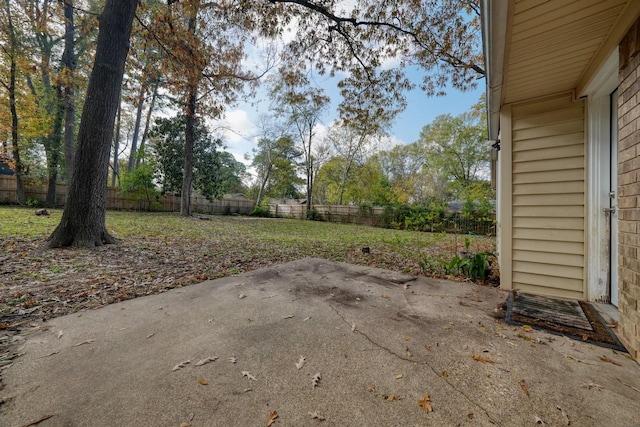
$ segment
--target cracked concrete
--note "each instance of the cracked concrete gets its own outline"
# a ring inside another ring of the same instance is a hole
[[[640,422],[640,367],[623,354],[559,336],[509,326],[491,316],[496,305],[507,298],[503,291],[476,285],[413,277],[382,270],[313,259],[298,261],[51,320],[23,344],[24,355],[3,372],[5,388],[0,392],[5,402],[0,408],[0,426],[20,426],[43,419],[39,426],[181,426],[265,426],[272,410],[279,414],[274,426],[347,426],[490,425],[513,426],[535,425],[537,418],[549,425],[597,425],[638,426]],[[434,411],[429,413],[417,404],[428,393]],[[314,374],[322,374],[317,387],[311,386]],[[296,365],[301,356],[307,361],[300,370]],[[198,367],[198,360],[217,358]],[[321,422],[310,413],[326,418]]]

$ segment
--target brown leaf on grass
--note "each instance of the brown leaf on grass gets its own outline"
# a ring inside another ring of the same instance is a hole
[[[494,364],[495,362],[493,359],[487,356],[477,355],[479,354],[473,354],[472,358],[477,361],[487,363]]]
[[[276,411],[271,411],[273,412],[270,412],[269,418],[267,421],[266,426],[269,427],[273,425],[278,417],[278,415]]]
[[[526,386],[524,378],[523,380],[519,381],[518,383],[528,398],[530,396],[529,393],[528,388]]]
[[[430,397],[426,392],[423,397],[423,398],[418,401],[418,405],[423,408],[426,412],[433,412],[433,410],[432,406],[430,402]]]
[[[622,366],[621,364],[613,360],[606,356],[603,356],[599,359],[605,362],[613,364],[617,366]]]

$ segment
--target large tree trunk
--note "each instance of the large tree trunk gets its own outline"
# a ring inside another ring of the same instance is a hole
[[[191,216],[191,189],[193,178],[193,153],[195,137],[195,112],[197,96],[197,90],[195,86],[190,85],[187,107],[185,134],[185,158],[183,174],[183,179],[181,195],[181,208],[180,212],[181,216]]]
[[[183,179],[181,197],[181,205],[180,216],[191,216],[191,190],[193,178],[193,152],[195,140],[195,118],[197,102],[197,89],[199,80],[201,76],[201,70],[187,70],[189,77],[187,88],[188,92],[186,111],[185,142],[185,159],[183,173]],[[188,31],[190,39],[195,37],[196,19],[199,8],[199,0],[192,5],[191,15],[188,24]],[[195,67],[195,60],[193,65]]]
[[[75,108],[74,81],[75,59],[74,24],[73,15],[73,0],[64,0],[65,32],[65,46],[62,58],[63,69],[62,73],[63,77],[62,79],[65,111],[64,116],[64,149],[67,180],[69,184],[73,172],[74,158]]]
[[[67,201],[60,224],[49,238],[48,247],[75,246],[89,248],[115,242],[106,229],[105,222],[108,166],[115,118],[118,107],[119,99],[132,24],[137,5],[137,0],[107,0],[100,18],[99,32],[93,69],[89,81],[86,99],[82,114],[74,163],[74,170],[70,181]]]

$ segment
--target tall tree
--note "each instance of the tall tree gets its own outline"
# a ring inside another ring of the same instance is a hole
[[[489,162],[489,151],[485,144],[487,137],[486,123],[477,103],[470,111],[454,117],[448,114],[437,116],[433,122],[422,129],[418,143],[422,144],[430,165],[438,174],[441,180],[448,183],[447,194],[443,194],[444,198],[457,198],[464,197],[464,190],[476,182],[486,178]],[[479,104],[483,104],[482,100]]]
[[[287,134],[276,139],[262,138],[258,141],[258,147],[254,152],[252,164],[257,170],[258,193],[256,203],[260,205],[266,193],[271,189],[275,190],[269,194],[275,197],[292,197],[297,194],[296,184],[299,179],[296,175],[295,166],[295,160],[303,154],[296,149],[293,139]],[[273,177],[274,173],[279,176]]]
[[[13,168],[16,178],[16,194],[18,203],[23,205],[26,201],[26,197],[23,176],[24,173],[19,143],[19,120],[16,101],[17,81],[17,66],[19,45],[13,18],[13,13],[10,0],[5,0],[3,9],[4,21],[4,29],[7,39],[7,44],[2,47],[3,54],[9,61],[10,65],[9,78],[8,82],[1,81],[3,87],[8,91],[10,112],[11,116],[11,149]]]
[[[100,18],[99,32],[93,70],[90,77],[79,130],[77,148],[67,201],[60,223],[49,238],[48,247],[76,246],[81,247],[93,247],[115,242],[106,229],[105,218],[107,181],[110,149],[113,135],[113,130],[129,43],[129,38],[138,0],[107,0]]]
[[[328,106],[330,98],[324,94],[323,89],[311,87],[306,76],[281,70],[279,79],[275,81],[272,90],[276,106],[276,110],[287,116],[293,127],[297,132],[299,140],[302,146],[306,181],[307,212],[311,210],[315,168],[314,143],[316,128],[321,116]]]

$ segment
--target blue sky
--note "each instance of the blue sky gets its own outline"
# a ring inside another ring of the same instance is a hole
[[[389,133],[395,143],[410,143],[416,141],[423,127],[431,122],[440,114],[447,114],[457,115],[469,110],[471,106],[477,102],[485,89],[484,80],[478,80],[478,85],[476,89],[463,92],[449,87],[446,91],[447,95],[442,97],[429,97],[419,89],[415,89],[407,94],[407,108],[397,116]],[[258,93],[258,99],[241,102],[227,111],[223,123],[229,128],[222,132],[227,143],[227,150],[233,154],[239,160],[245,161],[244,155],[251,152],[259,133],[259,116],[269,112],[269,102],[262,90]],[[336,108],[340,100],[338,90],[336,86],[337,79],[318,78],[314,80],[332,99],[332,106],[321,119],[322,125],[327,126],[337,118]],[[417,82],[420,76],[415,72],[411,77]]]

